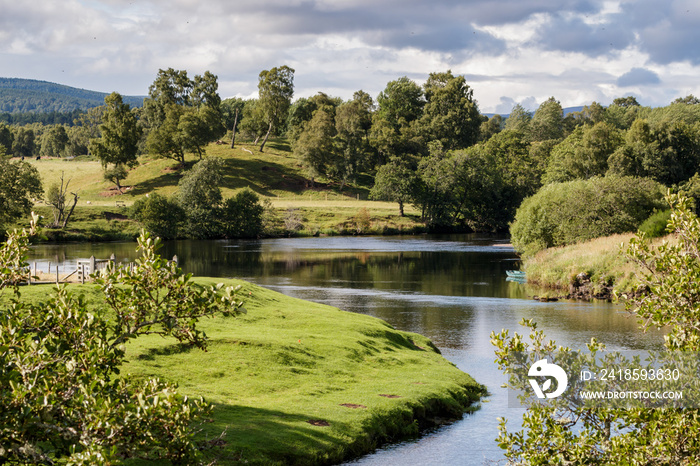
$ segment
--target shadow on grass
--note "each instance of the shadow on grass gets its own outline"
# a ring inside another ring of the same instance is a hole
[[[187,353],[197,348],[191,344],[185,343],[177,343],[148,349],[136,357],[135,359],[152,361],[156,359],[157,356],[165,356],[184,353]]]
[[[165,172],[159,176],[153,177],[135,184],[131,190],[126,193],[132,196],[142,195],[151,192],[155,189],[170,186],[177,186],[183,172],[181,169],[177,171],[171,171]]]
[[[209,461],[214,460],[219,464],[231,464],[235,462],[244,462],[250,464],[326,464],[340,461],[346,456],[341,434],[332,435],[333,426],[324,424],[317,416],[245,406],[237,406],[225,404],[217,404],[214,408],[212,421],[203,425],[197,440],[204,441],[206,446],[204,453]],[[316,426],[310,422],[323,425]],[[344,430],[343,426],[337,426]]]
[[[299,192],[306,188],[307,180],[295,174],[290,173],[288,167],[281,164],[266,162],[259,160],[249,160],[232,158],[224,160],[224,169],[223,186],[233,189],[243,188],[247,187],[254,191],[260,195],[269,196],[274,195],[270,190],[275,189]]]

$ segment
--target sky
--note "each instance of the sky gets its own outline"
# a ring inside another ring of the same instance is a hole
[[[482,112],[508,113],[517,102],[530,111],[553,95],[564,107],[587,105],[594,101],[608,106],[614,98],[632,95],[643,105],[662,106],[688,94],[700,95],[700,1],[694,0],[206,0],[0,0],[0,76],[43,80],[101,92],[118,92],[124,95],[146,95],[160,68],[186,70],[191,78],[208,70],[218,76],[220,97],[256,97],[259,71],[286,64],[295,70],[295,97],[308,97],[320,92],[347,99],[360,88],[375,97],[392,81],[406,75],[421,85],[431,72],[447,71],[466,77]]]

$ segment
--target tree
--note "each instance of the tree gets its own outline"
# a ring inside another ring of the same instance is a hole
[[[682,98],[680,97],[674,100],[673,103],[678,103],[688,105],[696,105],[700,104],[700,99],[699,99],[692,94],[690,94],[685,97]]]
[[[182,178],[178,184],[177,201],[185,213],[184,232],[187,237],[201,239],[218,237],[220,233],[220,213],[218,209],[223,200],[219,186],[222,178],[223,162],[219,157],[208,157],[195,164]]]
[[[246,188],[240,191],[233,197],[226,199],[223,204],[221,217],[222,225],[222,234],[228,238],[253,238],[257,237],[262,233],[264,208],[260,203],[259,197],[251,190]]]
[[[393,81],[389,82],[383,91],[378,95],[377,100],[379,108],[377,114],[379,118],[385,120],[397,130],[408,125],[421,117],[425,103],[424,93],[420,86],[406,76]]]
[[[105,110],[105,105],[91,108],[74,120],[73,125],[69,130],[70,150],[74,155],[78,155],[89,154],[89,143],[91,139],[95,139],[100,137],[100,126],[102,123],[102,116]]]
[[[20,127],[15,132],[13,141],[12,152],[15,157],[28,158],[33,156],[36,149],[35,134],[31,128]]]
[[[667,228],[679,241],[672,243],[665,242],[657,248],[653,248],[643,236],[631,240],[627,252],[628,257],[640,266],[643,271],[642,280],[649,291],[641,296],[633,297],[628,306],[642,321],[645,329],[667,327],[672,330],[664,336],[666,348],[696,352],[700,350],[700,329],[696,316],[700,314],[700,220],[693,212],[690,198],[669,192],[666,198],[672,211]]]
[[[62,157],[64,156],[69,143],[69,138],[65,126],[61,125],[52,125],[44,133],[41,138],[41,144],[40,155],[43,157]]]
[[[4,154],[10,154],[12,151],[14,136],[9,126],[4,124],[5,123],[0,123],[0,146],[4,148]]]
[[[457,213],[454,192],[456,168],[454,159],[448,156],[440,141],[436,140],[429,143],[430,156],[423,158],[419,161],[417,170],[418,176],[414,193],[414,203],[420,208],[422,220],[430,227],[448,227],[455,224]]]
[[[334,145],[334,138],[337,133],[335,122],[335,111],[334,107],[324,106],[315,111],[312,118],[304,127],[303,131],[294,145],[294,152],[300,157],[312,176],[328,176],[332,173],[337,157],[337,151]]]
[[[36,168],[24,161],[10,161],[3,157],[0,157],[0,226],[7,224],[29,214],[33,205],[35,199],[40,199],[43,194],[43,190],[39,173]]]
[[[204,75],[196,75],[193,81],[189,79],[186,71],[170,69],[160,70],[156,79],[149,89],[149,97],[144,100],[143,114],[147,130],[146,145],[149,152],[178,161],[181,167],[185,167],[185,153],[194,153],[201,158],[206,144],[221,137],[226,132],[221,111],[221,100],[217,93],[218,85],[216,76],[207,71]]]
[[[370,198],[377,200],[381,200],[395,202],[399,203],[399,210],[401,217],[405,216],[404,209],[404,205],[410,202],[414,195],[416,172],[405,159],[398,157],[392,157],[388,163],[380,166],[375,177],[374,185],[370,192]]]
[[[184,221],[186,215],[184,210],[177,201],[155,193],[149,193],[149,194],[135,201],[130,211],[130,216],[138,221],[146,231],[162,239],[174,239],[179,237],[180,229]]]
[[[338,106],[335,113],[336,137],[336,143],[340,157],[334,171],[334,177],[341,180],[340,190],[349,179],[354,179],[360,171],[368,165],[371,153],[368,137],[372,119],[371,111],[372,101],[366,93],[360,91],[355,93],[353,100]]]
[[[67,213],[66,195],[70,179],[64,183],[64,175],[62,171],[60,180],[61,182],[59,186],[57,183],[52,184],[49,188],[46,195],[46,201],[52,208],[54,219],[53,223],[48,226],[50,228],[59,228],[64,229],[67,225],[77,203],[79,198],[77,193],[71,193],[73,196],[73,203]]]
[[[423,112],[425,100],[422,88],[412,80],[405,76],[394,81],[389,82],[386,87],[377,97],[378,109],[374,115],[370,135],[370,142],[381,158],[380,163],[384,163],[394,156],[403,156],[424,152],[424,143],[417,134],[417,124]]]
[[[639,107],[640,105],[637,100],[634,96],[627,96],[623,97],[615,98],[612,105],[625,108],[635,107]]]
[[[544,248],[571,244],[613,234],[633,231],[657,209],[661,208],[662,186],[652,180],[629,177],[595,177],[590,179],[548,184],[531,197],[525,199],[517,210],[514,220],[510,228],[511,240],[516,250],[522,255],[529,256]]]
[[[174,264],[160,258],[155,251],[159,244],[143,232],[138,241],[141,256],[134,269],[112,266],[97,280],[105,298],[104,305],[114,316],[107,319],[104,312],[89,311],[84,298],[74,296],[64,287],[58,287],[46,303],[30,304],[21,300],[18,284],[28,279],[27,253],[30,236],[36,233],[35,217],[30,229],[12,233],[0,249],[0,289],[10,289],[10,299],[6,301],[0,314],[0,387],[0,404],[4,407],[0,412],[0,462],[15,464],[52,464],[56,462],[78,465],[114,464],[127,458],[136,459],[165,460],[173,464],[196,464],[200,450],[193,440],[193,422],[211,408],[203,401],[179,396],[175,386],[153,379],[137,380],[119,373],[125,358],[124,343],[144,335],[153,334],[174,338],[183,344],[206,348],[207,337],[196,325],[200,319],[217,315],[233,315],[245,312],[233,288],[205,287],[196,284]]]
[[[287,115],[294,92],[294,87],[293,82],[295,70],[285,65],[278,68],[276,67],[269,70],[260,71],[258,84],[260,109],[264,119],[268,125],[267,131],[263,140],[260,146],[261,153],[273,129],[278,128],[286,121]]]
[[[564,117],[561,105],[554,97],[550,97],[538,107],[533,116],[529,126],[529,136],[531,141],[558,140],[564,137],[563,126],[563,121]]]
[[[617,175],[628,176],[640,176],[638,177],[650,176],[645,167],[649,165],[649,161],[653,159],[659,151],[659,144],[656,140],[647,121],[643,119],[637,119],[626,132],[624,138],[624,144],[617,148],[613,154],[608,158],[608,173]]]
[[[121,180],[125,179],[128,175],[128,169],[123,165],[115,165],[111,167],[105,168],[103,175],[103,179],[110,182],[114,183],[117,189],[121,194]]]
[[[596,176],[603,176],[609,169],[608,160],[611,156],[623,143],[623,138],[619,130],[604,122],[594,124],[576,128],[572,133],[552,150],[544,177],[543,183],[562,182],[577,179],[586,179]]]
[[[478,141],[481,118],[477,104],[473,97],[473,89],[466,82],[464,76],[453,76],[450,70],[446,72],[430,74],[424,86],[426,102],[420,121],[420,129],[426,140],[439,140],[446,150],[450,150],[469,147]]]
[[[532,119],[532,114],[525,109],[521,104],[516,104],[511,111],[505,122],[505,130],[516,130],[524,133],[528,133],[529,125]]]
[[[489,118],[485,117],[480,126],[479,133],[479,141],[487,141],[494,135],[502,131],[504,124],[504,120],[502,116],[497,114]]]
[[[230,98],[222,101],[221,106],[221,111],[225,128],[230,128],[232,132],[231,148],[234,148],[236,133],[243,116],[246,101],[240,98]]]
[[[125,166],[134,167],[137,163],[138,144],[142,134],[142,129],[138,126],[136,117],[128,104],[123,103],[121,95],[115,92],[105,98],[105,110],[103,114],[103,121],[100,127],[101,138],[90,140],[90,151],[100,160],[105,171],[105,178],[114,182],[121,194],[120,180],[127,176]],[[110,164],[113,168],[107,169]]]

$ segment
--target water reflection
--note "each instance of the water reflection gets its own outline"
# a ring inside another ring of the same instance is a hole
[[[523,410],[507,408],[506,393],[500,386],[505,380],[494,363],[494,354],[489,339],[490,332],[506,328],[522,332],[517,323],[523,318],[533,318],[549,337],[574,348],[584,348],[593,336],[614,349],[646,349],[662,346],[659,332],[640,333],[635,320],[628,317],[621,307],[608,303],[561,302],[541,303],[532,300],[527,286],[505,281],[505,270],[513,268],[518,259],[505,239],[473,235],[432,237],[271,239],[258,241],[182,241],[166,243],[160,253],[167,258],[177,255],[182,269],[195,275],[242,278],[292,296],[328,304],[348,311],[368,314],[384,319],[397,328],[423,334],[432,339],[449,360],[487,386],[491,394],[480,410],[457,423],[442,428],[418,440],[388,447],[353,463],[360,464],[480,464],[504,459],[494,440],[497,435],[497,417],[507,417],[511,428],[516,429]],[[59,259],[68,262],[91,256],[104,259],[114,253],[119,261],[129,261],[136,257],[135,243],[113,243],[32,247],[31,258],[40,261]]]

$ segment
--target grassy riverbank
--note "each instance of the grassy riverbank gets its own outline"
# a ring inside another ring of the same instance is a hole
[[[235,318],[218,318],[200,322],[211,339],[208,352],[188,348],[158,337],[143,337],[131,343],[127,350],[128,363],[123,371],[136,377],[155,376],[179,384],[181,394],[201,396],[215,405],[211,419],[203,423],[199,439],[208,441],[207,458],[217,464],[325,464],[337,462],[368,452],[381,443],[418,433],[420,428],[461,416],[485,391],[474,380],[443,358],[429,340],[417,334],[397,331],[378,319],[288,297],[245,282],[225,279],[225,283],[241,283],[248,315]],[[92,306],[99,307],[100,294],[93,285],[70,285],[73,291],[85,294]],[[22,288],[23,299],[45,299],[46,285]],[[207,283],[222,281],[217,279],[197,279]]]
[[[544,296],[558,297],[611,299],[613,291],[621,293],[637,290],[641,283],[638,278],[639,271],[636,265],[628,261],[624,254],[630,239],[634,237],[633,233],[628,233],[599,238],[568,246],[545,249],[532,256],[523,260],[523,267],[526,271],[529,284],[545,289]],[[665,239],[655,239],[652,244],[657,244]]]

